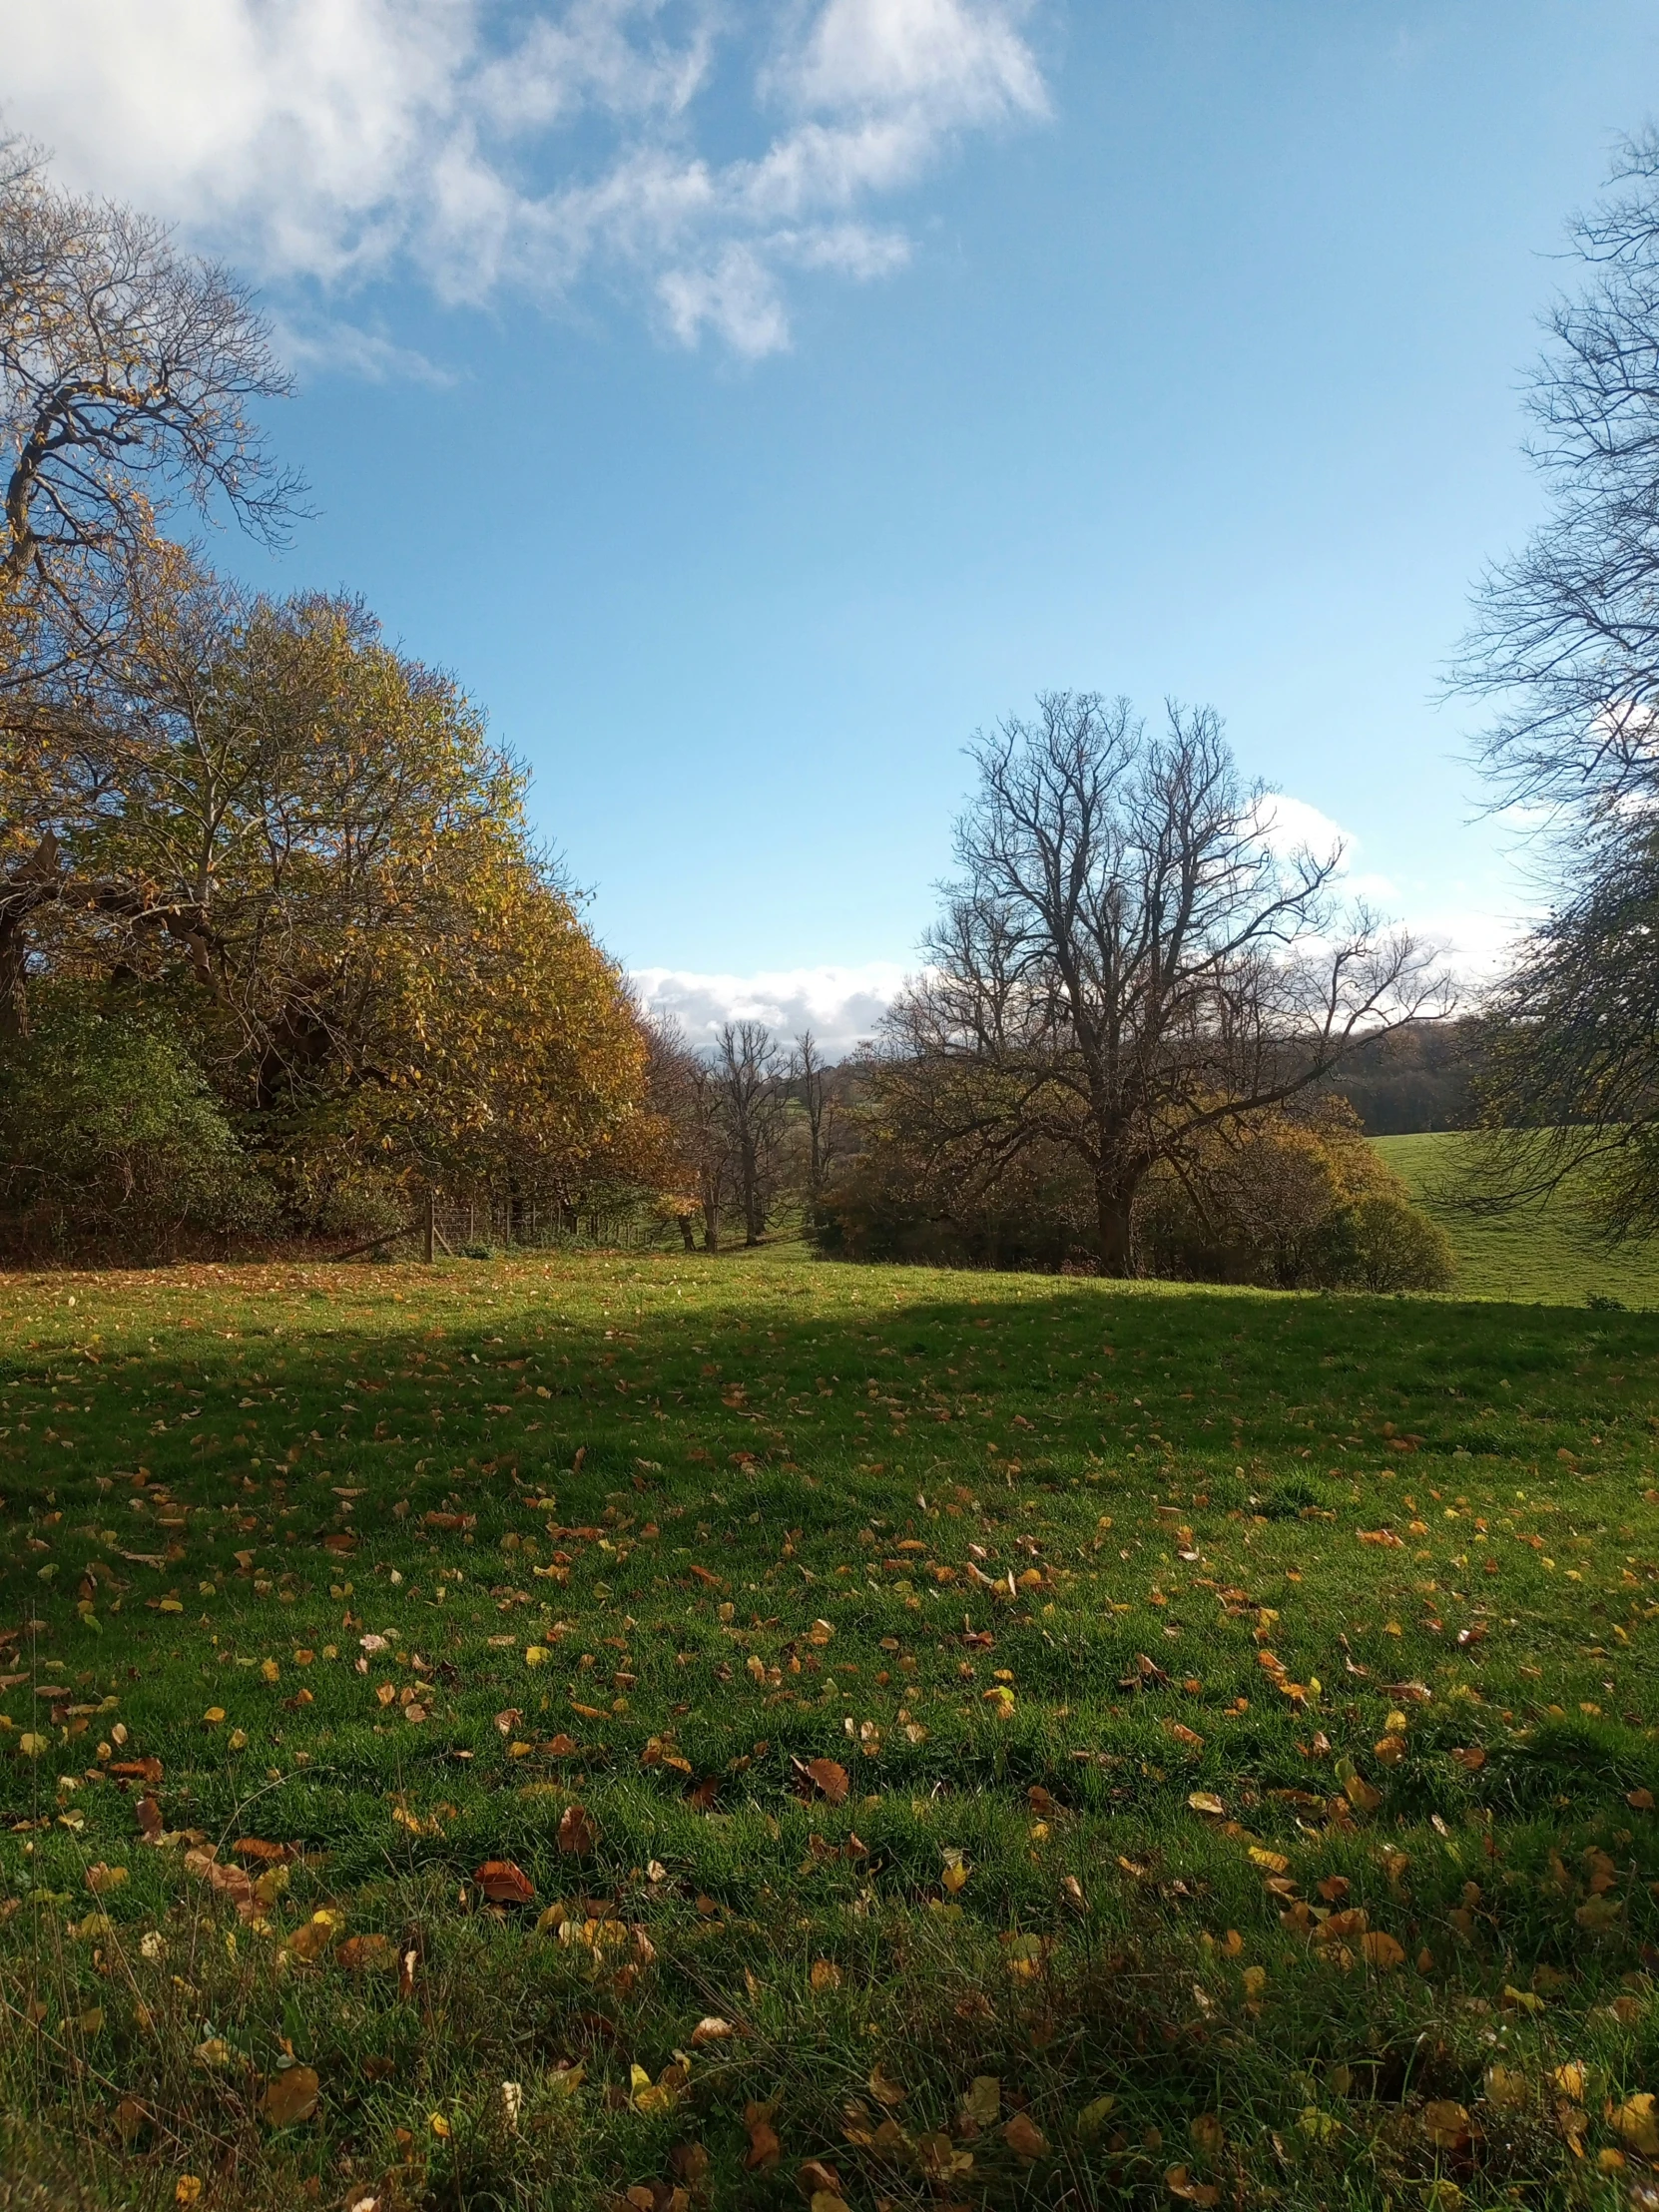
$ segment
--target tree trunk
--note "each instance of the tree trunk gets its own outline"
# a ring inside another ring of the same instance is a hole
[[[718,1200],[706,1195],[703,1203],[704,1219],[704,1251],[717,1254],[720,1249],[720,1217]]]
[[[695,1252],[696,1246],[691,1213],[683,1213],[678,1216],[684,1247],[688,1253]]]
[[[760,1197],[758,1163],[752,1146],[745,1145],[742,1158],[743,1200],[745,1220],[746,1246],[755,1247],[760,1244],[765,1225],[765,1216]]]
[[[1097,1211],[1100,1258],[1103,1271],[1107,1276],[1122,1279],[1134,1274],[1132,1227],[1134,1185],[1125,1188],[1115,1180],[1100,1179],[1097,1183]]]

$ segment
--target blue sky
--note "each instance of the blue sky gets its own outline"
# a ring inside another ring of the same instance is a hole
[[[1213,702],[1247,767],[1349,833],[1358,883],[1478,967],[1522,912],[1526,882],[1462,760],[1470,713],[1434,704],[1473,574],[1538,515],[1518,398],[1568,210],[1595,195],[1615,137],[1659,109],[1659,18],[1647,0],[62,0],[0,23],[8,119],[53,146],[65,178],[154,206],[259,280],[302,380],[273,425],[321,509],[276,565],[227,537],[217,557],[266,583],[359,589],[409,650],[453,668],[535,772],[536,819],[587,885],[602,938],[695,1023],[750,1006],[848,1035],[913,955],[965,784],[961,747],[976,727],[1058,685]]]

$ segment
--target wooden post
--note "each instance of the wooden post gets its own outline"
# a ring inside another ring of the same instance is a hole
[[[425,1194],[423,1217],[423,1261],[430,1265],[435,1259],[435,1192],[429,1185]]]

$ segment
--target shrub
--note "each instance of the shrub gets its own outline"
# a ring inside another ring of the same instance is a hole
[[[1370,1291],[1442,1290],[1450,1286],[1456,1271],[1451,1244],[1443,1228],[1410,1204],[1402,1192],[1382,1190],[1366,1195],[1349,1210],[1355,1242],[1351,1277]]]
[[[176,1041],[132,1012],[95,1001],[60,998],[45,1005],[32,1035],[9,1043],[0,1055],[0,1229],[12,1245],[27,1251],[63,1251],[93,1244],[145,1259],[170,1255],[183,1239],[263,1233],[274,1224],[272,1192],[253,1170],[196,1064]]]

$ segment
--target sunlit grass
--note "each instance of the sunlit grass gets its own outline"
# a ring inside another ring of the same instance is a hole
[[[1625,2188],[1640,2171],[1659,2017],[1647,1979],[1655,1927],[1655,1347],[1642,1317],[1405,1300],[1310,1299],[826,1266],[767,1255],[13,1278],[0,1297],[0,1480],[6,1499],[0,1762],[0,2043],[11,2166],[105,2204],[351,2204],[533,2205],[802,2203],[797,2185],[857,2206],[1283,2199],[1567,2196]]]

